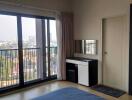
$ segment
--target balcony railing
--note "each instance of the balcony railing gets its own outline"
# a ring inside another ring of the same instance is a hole
[[[50,47],[50,71],[51,75],[57,75],[57,47]]]
[[[4,50],[0,50],[0,88],[2,88],[15,85],[19,84],[19,60],[18,49],[2,49]],[[40,52],[40,48],[24,48],[23,51],[23,62],[24,78],[24,82],[32,81],[33,80],[40,79],[41,77],[41,67],[42,69],[40,62],[41,64],[42,59],[41,58],[41,62],[39,58],[41,56]],[[53,75],[57,74],[57,67],[56,69],[57,65],[56,63],[57,57],[57,47],[51,47],[50,52],[50,67],[51,75]],[[47,71],[45,72],[48,72],[48,68]]]
[[[40,48],[26,48],[24,49],[23,50],[23,60],[24,74],[24,82],[32,81],[33,80],[40,79],[41,78],[40,75],[40,70],[41,72],[40,65],[40,58],[39,60],[40,54]]]
[[[15,85],[19,83],[19,66],[18,53],[18,49],[3,49],[5,50],[0,50],[0,88],[6,87],[8,86]]]

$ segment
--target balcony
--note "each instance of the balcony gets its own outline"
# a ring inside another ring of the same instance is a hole
[[[19,84],[19,60],[18,49],[2,49],[4,50],[0,50],[0,88],[3,88]],[[23,71],[24,77],[24,82],[28,82],[34,80],[40,79],[41,77],[41,67],[42,69],[40,62],[41,64],[41,60],[39,60],[40,54],[40,48],[24,48],[23,51],[23,67],[24,73]],[[56,65],[57,57],[57,47],[51,47],[50,50],[50,74],[52,75],[56,75],[57,73],[57,63]],[[48,68],[47,66],[46,72],[48,73]],[[47,63],[48,63],[47,59],[46,62]]]

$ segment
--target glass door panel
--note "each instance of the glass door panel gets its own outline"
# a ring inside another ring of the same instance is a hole
[[[11,86],[19,84],[19,62],[18,58],[19,60],[18,53],[18,38],[17,33],[18,35],[17,30],[17,17],[15,16],[5,15],[1,15],[0,13],[0,88],[8,87]]]
[[[49,24],[50,34],[50,71],[51,77],[53,75],[57,75],[57,40],[56,27],[56,20],[49,20]]]
[[[50,77],[54,75],[57,75],[57,41],[56,26],[56,20],[46,19],[45,22],[45,29],[46,41],[45,45],[46,43],[46,66],[47,72],[46,70],[47,74],[47,77]]]
[[[41,51],[41,40],[40,36],[41,37],[39,33],[37,33],[36,28],[37,22],[38,22],[36,18],[34,18],[22,17],[22,29],[23,45],[23,60],[24,76],[24,82],[26,82],[36,80],[41,78],[41,71],[40,66],[41,68],[42,59],[40,59],[41,54],[42,56]]]
[[[48,77],[50,75],[49,70],[49,47],[48,42],[49,44],[48,40],[49,42],[48,35],[48,25],[46,25],[50,22],[46,19],[44,20],[45,24],[45,45],[46,49],[45,47],[46,51],[46,77]]]

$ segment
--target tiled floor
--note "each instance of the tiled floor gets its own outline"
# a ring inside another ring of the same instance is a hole
[[[132,96],[130,96],[126,94],[122,96],[119,98],[114,98],[110,96],[100,93],[90,89],[90,88],[76,84],[70,82],[62,81],[52,81],[50,82],[49,82],[42,84],[39,85],[31,88],[25,89],[18,91],[16,92],[18,93],[11,94],[6,96],[0,97],[0,100],[29,100],[36,97],[40,96],[44,94],[46,94],[52,91],[58,90],[58,89],[71,86],[74,87],[78,88],[83,90],[94,94],[102,97],[106,99],[107,100],[132,100]]]

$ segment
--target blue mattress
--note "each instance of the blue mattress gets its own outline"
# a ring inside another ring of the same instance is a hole
[[[93,94],[80,90],[76,88],[70,87],[66,88],[64,88],[50,93],[33,99],[31,100],[106,100],[102,98]]]

